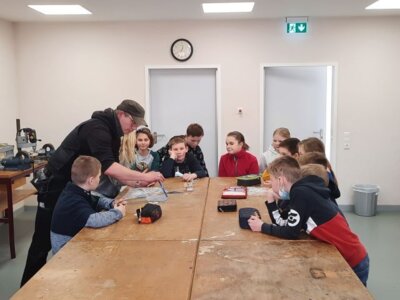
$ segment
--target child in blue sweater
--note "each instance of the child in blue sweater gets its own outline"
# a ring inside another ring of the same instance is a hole
[[[72,182],[68,183],[59,197],[53,213],[50,235],[53,255],[84,227],[91,227],[95,228],[107,226],[121,219],[125,214],[125,207],[126,201],[122,200],[116,201],[113,199],[102,197],[98,197],[91,195],[91,191],[95,190],[99,184],[101,172],[101,164],[96,158],[89,156],[80,156],[72,163],[71,174]]]

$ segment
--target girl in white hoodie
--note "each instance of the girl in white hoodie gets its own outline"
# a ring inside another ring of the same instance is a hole
[[[263,172],[267,167],[275,158],[279,157],[279,151],[278,153],[279,144],[284,140],[288,138],[290,138],[290,131],[286,128],[280,127],[282,128],[277,128],[273,133],[273,139],[272,143],[265,152],[261,154],[259,166],[260,172]]]

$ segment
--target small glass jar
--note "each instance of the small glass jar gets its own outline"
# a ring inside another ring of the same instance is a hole
[[[193,180],[189,180],[191,181],[187,181],[185,184],[186,190],[188,192],[192,192],[193,190]]]

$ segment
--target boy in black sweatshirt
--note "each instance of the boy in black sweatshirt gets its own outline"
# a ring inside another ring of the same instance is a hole
[[[190,181],[194,179],[199,178],[206,177],[207,173],[202,167],[199,162],[192,153],[188,153],[188,147],[185,141],[185,139],[179,136],[171,138],[168,144],[169,148],[169,156],[163,163],[160,170],[164,177],[168,178],[180,176],[185,181]]]
[[[312,236],[327,243],[334,245],[342,255],[365,286],[368,278],[369,268],[369,258],[366,249],[360,241],[357,235],[352,232],[348,224],[336,205],[330,199],[330,193],[329,188],[325,187],[323,179],[317,176],[312,175],[301,178],[299,163],[293,158],[288,156],[284,156],[274,160],[268,167],[268,171],[270,175],[272,184],[272,191],[268,193],[266,203],[270,217],[274,224],[267,224],[257,217],[253,216],[247,221],[253,231],[260,232],[271,235],[289,239],[297,239],[302,229]],[[285,217],[281,216],[275,201],[273,193],[279,194],[280,198],[289,192],[289,214]]]

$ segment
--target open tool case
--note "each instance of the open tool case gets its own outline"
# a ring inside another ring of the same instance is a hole
[[[218,203],[217,210],[220,212],[235,212],[237,209],[237,204],[235,199],[221,199],[223,200],[219,200]]]

